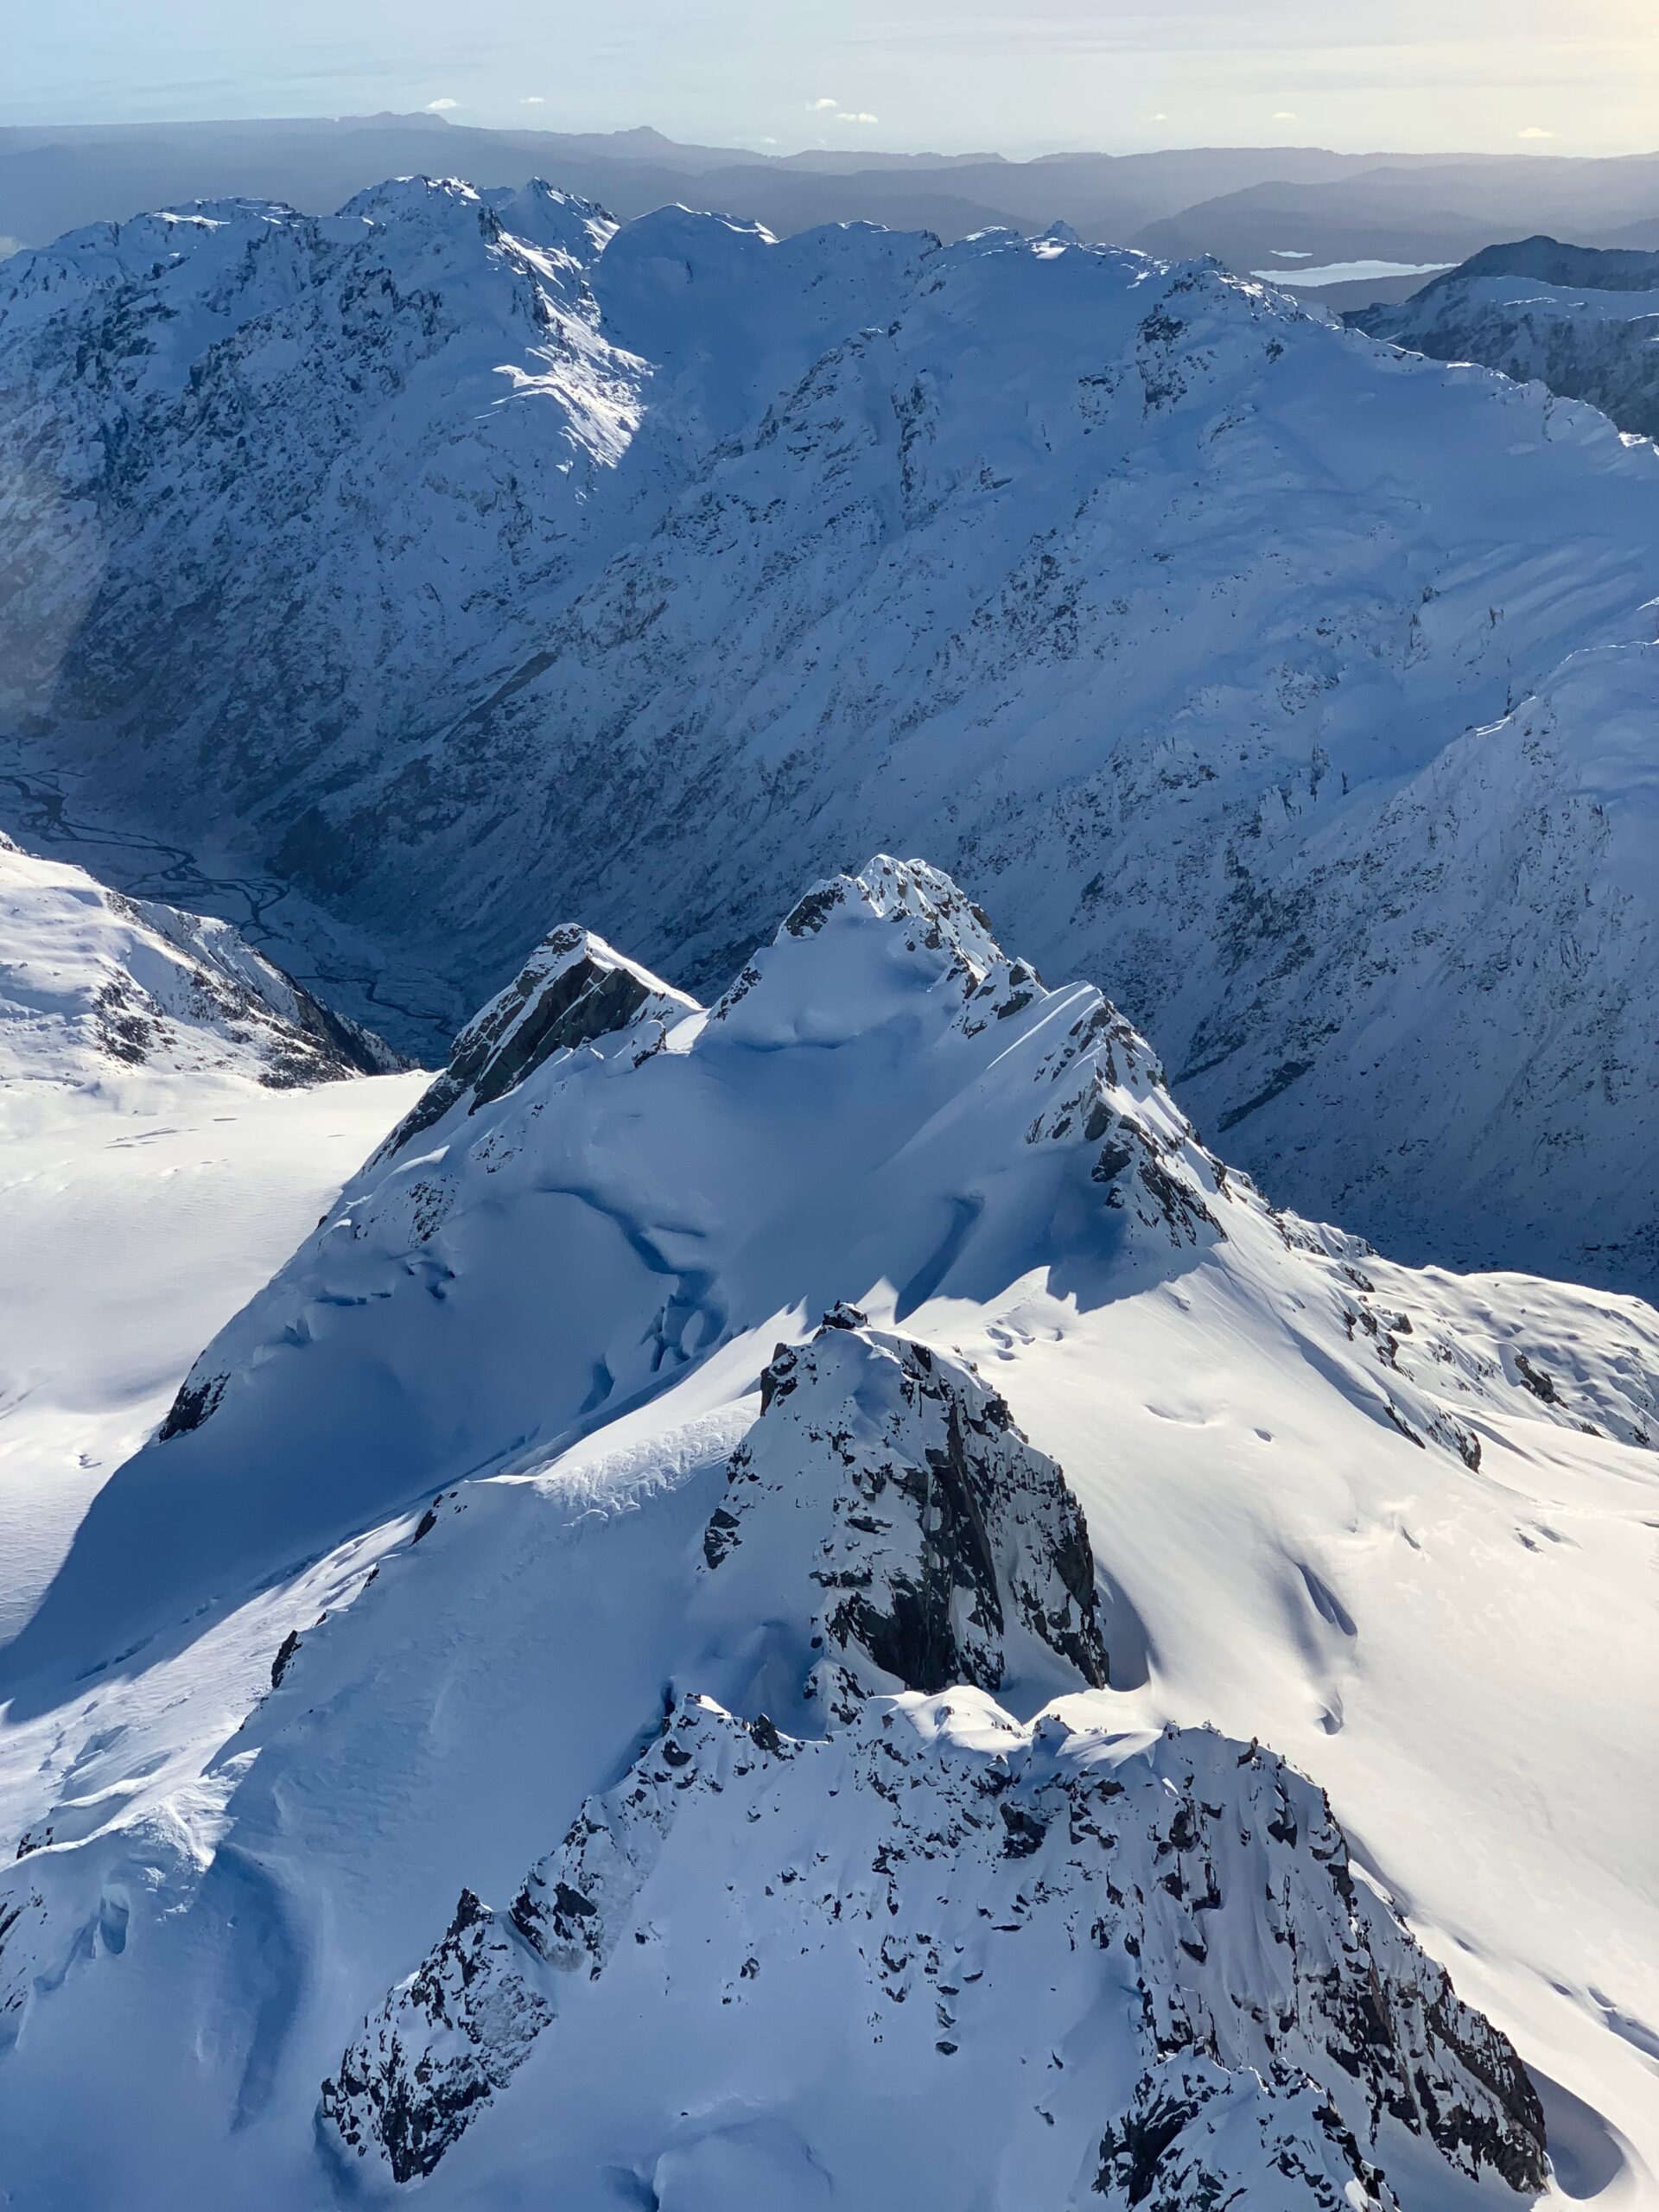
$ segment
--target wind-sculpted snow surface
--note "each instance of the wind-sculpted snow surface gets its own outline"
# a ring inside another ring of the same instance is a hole
[[[1655,1515],[1659,1325],[1637,1301],[1519,1280],[1418,1274],[1273,1207],[1198,1141],[1142,1038],[1094,988],[1046,986],[947,876],[883,856],[814,887],[706,1009],[583,930],[555,930],[278,1277],[203,1352],[161,1435],[102,1484],[50,1586],[1,1660],[0,2039],[10,2186],[42,2208],[312,2212],[376,2190],[486,2212],[558,2191],[581,2212],[754,2203],[1220,2204],[1451,2212],[1523,2198],[1555,2182],[1652,2204],[1650,1785],[1634,1640]]]
[[[151,1450],[102,1494],[66,1572],[103,1611],[112,1649],[185,1591],[313,1548],[429,1492],[452,1475],[523,1465],[640,1405],[720,1348],[879,1285],[899,1320],[929,1300],[997,1296],[1039,1260],[1084,1306],[1192,1264],[1246,1227],[1283,1245],[1294,1233],[1198,1141],[1142,1039],[1090,987],[1046,990],[1028,963],[1007,958],[955,884],[925,865],[883,858],[813,890],[707,1011],[580,930],[555,931],[515,982],[459,1038],[451,1065],[276,1281],[200,1357]],[[1518,1373],[1414,1340],[1367,1308],[1361,1269],[1327,1262],[1315,1271],[1321,1304],[1348,1336],[1376,1342],[1362,1396],[1376,1418],[1476,1462],[1479,1441],[1443,1396],[1526,1394]],[[164,1496],[181,1525],[168,1566],[136,1588],[125,1561]],[[1654,1421],[1649,1369],[1622,1377],[1614,1417],[1646,1433]],[[1580,1418],[1571,1382],[1546,1411]]]
[[[155,1430],[200,1345],[264,1282],[419,1089],[386,1046],[276,968],[226,922],[117,894],[78,867],[23,854],[0,835],[0,1641],[16,1632],[52,1580],[92,1497]]]
[[[753,1330],[770,1330],[756,1372],[788,1315],[825,1311],[849,1283],[895,1285],[899,1317],[944,1290],[974,1297],[1030,1265],[1033,1220],[1050,1221],[1056,1259],[1087,1287],[1106,1255],[1129,1274],[1200,1249],[1223,1234],[1214,1205],[1221,1172],[1169,1099],[1151,1052],[1094,989],[1044,990],[1029,964],[1007,957],[955,885],[922,864],[883,860],[812,892],[706,1013],[582,931],[556,931],[508,990],[462,1033],[451,1065],[271,1288],[200,1355],[149,1453],[102,1494],[66,1573],[100,1588],[112,1648],[200,1578],[218,1587],[275,1548],[286,1558],[429,1492],[453,1473],[518,1464],[651,1399],[688,1367]],[[141,1590],[125,1562],[164,1492],[181,1522],[173,1564]]]
[[[1,712],[27,755],[128,817],[164,804],[173,835],[236,849],[477,1003],[557,908],[577,911],[678,983],[716,988],[800,882],[875,844],[928,850],[1002,911],[1039,964],[1105,975],[1182,1076],[1190,1108],[1289,1204],[1343,1218],[1413,1257],[1543,1268],[1634,1286],[1654,1279],[1659,1156],[1642,1069],[1659,990],[1648,874],[1616,862],[1650,827],[1656,459],[1585,409],[1476,370],[1417,360],[1311,319],[1271,289],[1052,234],[938,242],[853,226],[773,242],[754,227],[671,208],[622,227],[541,186],[512,196],[415,180],[380,188],[326,222],[239,203],[78,235],[0,274],[0,435],[10,439],[0,596]]]
[[[1433,281],[1405,302],[1354,310],[1345,319],[1354,327],[1437,359],[1478,362],[1518,380],[1535,380],[1564,397],[1590,402],[1626,432],[1651,439],[1659,432],[1659,253],[1575,247],[1540,237],[1487,249]]]

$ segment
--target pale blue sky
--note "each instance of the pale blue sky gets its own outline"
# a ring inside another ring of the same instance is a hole
[[[1659,147],[1659,14],[1650,0],[1266,0],[1229,7],[1207,0],[1041,0],[1027,13],[995,0],[639,0],[624,6],[528,0],[286,0],[270,6],[219,0],[77,0],[54,8],[0,0],[0,122],[34,122],[408,111],[442,102],[454,121],[603,130],[649,122],[678,137],[788,149],[821,143],[1025,152],[1077,145],[1119,150],[1160,143],[1315,143],[1340,147],[1618,153]]]

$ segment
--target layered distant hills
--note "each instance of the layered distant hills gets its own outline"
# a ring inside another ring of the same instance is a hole
[[[0,130],[0,238],[41,245],[67,228],[186,199],[239,195],[278,199],[319,215],[391,173],[459,174],[485,188],[543,174],[629,218],[677,200],[763,223],[780,233],[850,219],[935,230],[947,240],[997,224],[1038,230],[1063,219],[1087,238],[1180,257],[1212,252],[1235,268],[1316,269],[1369,259],[1410,265],[1457,262],[1492,239],[1547,229],[1600,245],[1659,245],[1659,155],[1614,159],[1334,152],[1314,147],[1174,149],[1118,156],[1085,150],[1016,162],[995,154],[912,155],[825,150],[785,156],[679,143],[648,128],[600,134],[486,130],[424,114],[335,118]],[[1367,296],[1397,298],[1402,283],[1371,276]]]

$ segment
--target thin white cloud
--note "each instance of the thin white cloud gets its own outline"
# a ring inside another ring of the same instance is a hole
[[[524,105],[545,105],[544,96],[524,96],[520,104]]]
[[[1166,122],[1169,118],[1166,113],[1161,111],[1153,113],[1149,120],[1160,123]]]
[[[864,125],[876,124],[880,118],[870,112],[837,111],[834,118],[837,123]]]
[[[442,97],[427,103],[425,112],[443,113],[455,109],[461,105],[455,99],[446,97]]]
[[[1275,121],[1294,121],[1299,119],[1295,112],[1286,111],[1278,111],[1274,112],[1272,119]]]
[[[1529,126],[1520,130],[1516,135],[1519,139],[1531,141],[1553,139],[1556,134],[1552,130],[1537,126]]]
[[[806,105],[809,112],[828,112],[839,109],[840,102],[834,98],[826,96],[807,102]]]

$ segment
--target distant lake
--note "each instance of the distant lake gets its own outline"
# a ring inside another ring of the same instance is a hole
[[[1447,263],[1423,264],[1405,264],[1378,259],[1362,259],[1308,268],[1299,266],[1255,270],[1249,272],[1257,280],[1294,284],[1297,288],[1435,274],[1457,264]],[[1283,260],[1298,262],[1309,257],[1284,251]]]

